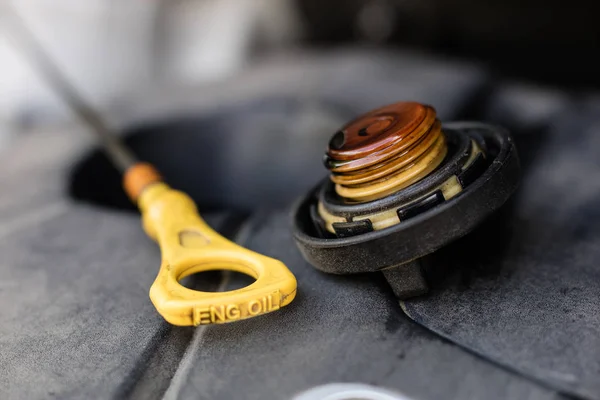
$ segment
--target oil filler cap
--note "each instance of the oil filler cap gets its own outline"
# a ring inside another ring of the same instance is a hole
[[[331,174],[302,199],[294,208],[293,229],[296,242],[305,259],[316,268],[326,273],[347,274],[382,271],[398,298],[403,299],[424,294],[428,291],[428,280],[423,267],[424,257],[468,233],[504,204],[517,187],[520,176],[520,165],[513,139],[504,128],[476,122],[440,122],[433,107],[413,102],[400,102],[373,110],[355,119],[332,135],[323,162]]]

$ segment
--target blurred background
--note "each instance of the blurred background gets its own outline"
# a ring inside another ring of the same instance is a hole
[[[539,129],[571,99],[596,93],[599,81],[598,40],[600,33],[591,1],[494,0],[483,2],[472,0],[199,0],[0,0],[0,149],[7,149],[11,141],[34,132],[65,131],[83,127],[45,78],[23,44],[16,20],[21,22],[76,89],[125,137],[141,158],[154,162],[173,185],[188,191],[203,208],[233,208],[249,211],[260,205],[284,205],[306,190],[326,172],[319,161],[329,135],[351,117],[381,105],[406,99],[434,104],[442,120],[471,118],[501,123],[517,133]],[[72,169],[70,195],[99,204],[133,209],[119,187],[119,177],[100,153]],[[41,157],[49,153],[41,148],[29,157]],[[213,175],[203,176],[193,171],[211,170]],[[208,184],[214,190],[209,193],[202,189]]]
[[[596,57],[600,27],[595,20],[592,1],[495,0],[482,2],[473,0],[188,0],[13,0],[1,0],[0,47],[0,139],[3,144],[13,135],[39,125],[64,122],[71,114],[39,75],[12,37],[6,10],[10,6],[19,15],[65,74],[96,108],[107,111],[124,106],[124,99],[149,88],[200,86],[226,80],[273,54],[290,53],[309,48],[325,50],[343,46],[379,47],[397,51],[415,50],[437,55],[441,59],[452,57],[480,62],[495,73],[519,79],[586,90],[598,86],[598,62]]]

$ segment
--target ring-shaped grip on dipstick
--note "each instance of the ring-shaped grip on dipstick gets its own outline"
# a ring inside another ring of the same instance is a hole
[[[172,189],[160,181],[144,187],[137,199],[146,233],[160,244],[162,263],[157,277],[150,289],[150,298],[158,312],[170,323],[176,325],[200,325],[231,322],[256,316],[277,310],[291,302],[295,297],[297,285],[296,279],[283,263],[275,259],[253,252],[226,239],[209,227],[201,218],[192,199],[184,193]],[[244,273],[256,279],[251,285],[240,289],[224,292],[206,292],[189,289],[178,282],[185,277],[198,272],[211,270],[226,270]]]

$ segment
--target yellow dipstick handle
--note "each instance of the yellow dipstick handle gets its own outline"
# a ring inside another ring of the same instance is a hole
[[[282,262],[251,251],[224,238],[208,226],[200,216],[192,199],[184,193],[173,189],[159,181],[158,174],[149,173],[150,165],[138,164],[125,173],[124,185],[129,195],[136,200],[140,209],[145,232],[160,245],[162,262],[158,275],[150,289],[150,299],[159,313],[171,324],[184,326],[231,322],[252,317],[274,311],[290,303],[296,295],[297,283],[295,277]],[[190,274],[212,270],[229,270],[244,273],[256,279],[251,285],[240,289],[224,292],[201,292],[184,287],[179,281]],[[145,180],[146,184],[132,184],[135,174],[139,180]]]

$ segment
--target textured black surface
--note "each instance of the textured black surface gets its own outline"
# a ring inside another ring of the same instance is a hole
[[[421,399],[552,399],[558,397],[555,393],[485,361],[439,338],[409,320],[398,307],[392,292],[379,274],[356,276],[334,276],[321,273],[305,262],[295,248],[289,225],[289,210],[265,216],[258,216],[247,229],[244,242],[249,248],[280,259],[289,266],[298,279],[300,289],[294,302],[279,312],[237,323],[197,329],[194,339],[167,394],[166,399],[289,399],[291,395],[317,385],[334,382],[362,382],[400,390],[404,394]]]
[[[428,290],[428,284],[421,264],[421,260],[419,259],[395,267],[384,269],[381,272],[392,289],[395,296],[399,299],[404,299],[425,294]]]
[[[533,121],[518,114],[511,119],[529,122],[522,127],[545,127],[546,135],[521,153],[527,167],[523,183],[509,211],[447,252],[447,258],[440,260],[460,269],[460,274],[442,282],[430,297],[407,301],[404,306],[409,316],[443,336],[525,375],[536,378],[564,391],[592,399],[600,399],[600,268],[597,263],[600,258],[600,162],[600,118],[592,107],[565,107],[561,112]],[[532,107],[542,107],[534,101],[536,91],[529,95]],[[506,97],[499,97],[495,104],[506,101]],[[522,140],[532,135],[524,130]],[[528,92],[524,90],[518,95],[525,98]]]

